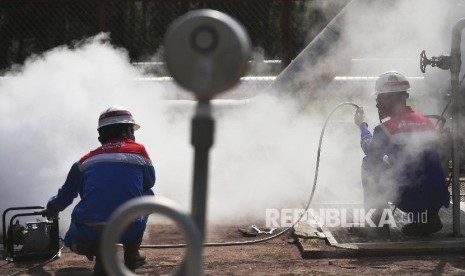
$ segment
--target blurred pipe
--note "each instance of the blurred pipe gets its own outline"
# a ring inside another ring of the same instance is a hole
[[[337,57],[330,53],[338,48],[341,36],[343,35],[342,31],[345,26],[347,15],[357,9],[363,7],[372,6],[378,1],[364,0],[351,0],[328,24],[299,54],[277,77],[270,87],[278,96],[284,96],[295,101],[299,105],[298,108],[303,109],[314,96],[312,94],[318,91],[329,84],[335,76],[343,72],[346,65],[350,63],[350,55],[341,55]],[[334,66],[327,66],[330,60]],[[301,76],[303,72],[306,76]],[[329,59],[338,59],[333,61]]]
[[[453,181],[452,185],[453,219],[453,235],[458,237],[461,233],[460,220],[460,159],[461,155],[459,146],[460,146],[461,135],[460,128],[460,124],[462,120],[461,109],[463,107],[465,98],[459,93],[460,85],[459,75],[461,67],[461,44],[462,32],[465,27],[465,18],[461,18],[454,26],[452,30],[451,55],[451,94],[451,104],[453,122],[452,120],[452,135],[453,139],[452,143],[453,151]]]
[[[106,272],[114,276],[122,276],[135,275],[120,262],[117,255],[116,243],[118,242],[122,234],[127,227],[134,219],[142,214],[148,215],[153,212],[161,214],[175,221],[178,227],[181,229],[187,244],[186,254],[179,269],[173,275],[190,275],[195,276],[202,275],[202,264],[201,260],[202,252],[202,246],[200,234],[194,222],[190,216],[184,213],[180,212],[176,204],[167,198],[159,197],[145,196],[128,201],[117,209],[112,215],[107,225],[104,230],[100,246],[103,262]]]
[[[194,148],[194,164],[193,181],[191,209],[193,218],[196,223],[200,233],[202,241],[204,240],[206,224],[206,219],[208,196],[209,152],[214,143],[214,137],[215,121],[212,115],[212,109],[209,101],[205,102],[199,102],[197,105],[195,114],[192,119],[191,130],[191,143]]]
[[[308,83],[320,83],[323,79],[323,75],[328,74],[335,76],[336,72],[317,72],[313,71],[308,77],[303,80],[296,80],[296,75],[305,70],[311,69],[325,60],[331,50],[334,49],[340,37],[344,21],[347,11],[353,8],[355,2],[358,2],[362,0],[351,0],[341,11],[338,15],[331,20],[328,24],[299,54],[277,77],[271,87],[281,93],[287,93],[292,92],[292,96]],[[324,78],[326,79],[325,83],[328,84],[333,78]]]

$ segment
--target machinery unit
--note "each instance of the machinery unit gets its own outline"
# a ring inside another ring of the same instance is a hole
[[[54,217],[44,217],[43,211],[45,208],[41,206],[27,206],[23,207],[14,207],[6,209],[3,213],[2,218],[2,232],[4,251],[4,256],[7,261],[12,262],[26,259],[30,260],[35,259],[49,258],[60,255],[60,245],[58,216]],[[18,218],[23,217],[35,217],[37,221],[23,224],[19,222]],[[6,224],[7,214],[12,211],[16,212],[11,217],[8,225]]]

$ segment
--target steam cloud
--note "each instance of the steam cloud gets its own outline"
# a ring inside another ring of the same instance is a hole
[[[0,140],[0,210],[15,206],[44,204],[61,186],[72,163],[86,152],[98,146],[96,126],[99,113],[110,104],[120,104],[131,110],[142,128],[136,133],[137,140],[145,145],[156,167],[157,173],[156,194],[174,199],[186,210],[190,210],[193,153],[190,144],[190,119],[193,113],[194,101],[167,101],[173,88],[157,83],[137,80],[145,76],[131,66],[126,52],[109,44],[104,35],[92,39],[75,48],[59,47],[28,60],[19,72],[6,75],[0,82],[0,117],[2,128]],[[304,206],[312,188],[319,134],[325,118],[338,103],[351,100],[366,107],[371,127],[378,122],[373,100],[369,95],[374,83],[344,89],[330,87],[324,91],[308,91],[318,95],[303,114],[295,115],[295,102],[267,96],[267,91],[235,108],[224,109],[215,102],[217,114],[215,144],[211,152],[208,213],[211,222],[233,221],[248,217],[264,219],[264,208],[300,208]],[[425,48],[430,55],[448,54],[450,47],[450,29],[463,10],[463,3],[451,1],[388,1],[387,8],[363,10],[348,17],[341,52],[337,48],[333,55],[353,53],[353,58],[389,58],[372,64],[366,59],[362,71],[354,65],[347,74],[376,76],[389,69],[399,70],[409,76],[419,75],[418,62],[419,53]],[[362,153],[359,147],[359,133],[352,123],[353,109],[346,107],[338,112],[328,127],[323,143],[316,202],[361,202],[360,168]],[[436,102],[420,99],[425,95],[434,94],[433,99],[440,99],[448,80],[447,73],[429,68],[427,76],[438,81],[430,85],[426,81],[415,83],[422,91],[412,97],[419,111],[436,113],[440,108]],[[337,58],[324,66],[340,66]],[[62,216],[62,228],[66,228],[68,216]],[[305,74],[295,78],[305,79]]]

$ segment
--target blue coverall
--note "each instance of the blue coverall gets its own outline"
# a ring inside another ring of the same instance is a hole
[[[389,120],[375,127],[372,135],[366,127],[361,127],[361,146],[365,154],[362,164],[362,183],[364,190],[365,208],[378,208],[385,205],[389,199],[398,208],[403,211],[413,213],[415,218],[420,213],[437,214],[442,206],[449,207],[450,196],[445,181],[445,175],[439,157],[436,133],[434,126],[428,118],[414,111],[408,105],[404,112],[395,115]]]
[[[74,208],[71,217],[71,223],[64,240],[65,245],[71,248],[77,244],[95,244],[99,242],[102,228],[97,226],[104,224],[109,218],[113,211],[128,200],[147,195],[154,195],[152,188],[155,183],[155,169],[143,145],[137,143],[129,139],[119,139],[110,141],[85,155],[77,162],[72,165],[65,182],[56,195],[48,201],[47,208],[52,213],[61,211],[71,204],[78,194],[81,199]],[[141,215],[133,222],[123,234],[120,242],[128,243],[141,239],[146,227],[147,217]]]

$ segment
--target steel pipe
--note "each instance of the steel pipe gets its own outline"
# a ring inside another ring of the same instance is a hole
[[[161,214],[175,221],[177,225],[182,231],[187,245],[185,257],[180,267],[173,275],[190,275],[195,276],[203,274],[201,261],[202,251],[202,244],[200,234],[196,225],[190,216],[180,211],[176,204],[172,201],[166,198],[158,197],[146,196],[131,200],[119,207],[112,215],[107,225],[104,230],[100,246],[103,263],[106,271],[109,275],[120,276],[137,275],[128,269],[118,260],[117,254],[117,244],[122,234],[129,224],[138,216],[142,214],[149,214],[153,212]]]
[[[451,59],[451,93],[452,105],[451,105],[453,121],[452,122],[452,135],[453,139],[452,144],[453,150],[453,154],[452,158],[453,162],[453,181],[452,185],[453,221],[453,235],[458,237],[461,233],[460,220],[460,153],[459,147],[460,143],[460,138],[463,136],[460,132],[460,124],[462,120],[461,110],[465,105],[464,101],[465,97],[459,93],[460,85],[459,77],[461,66],[461,42],[462,32],[465,27],[465,18],[461,18],[454,26],[452,30],[451,53],[450,55]]]
[[[199,102],[196,108],[196,112],[192,120],[191,143],[195,149],[194,160],[193,185],[192,194],[192,216],[200,232],[201,239],[204,240],[206,225],[207,204],[208,194],[209,153],[209,151],[214,143],[214,134],[215,122],[212,113],[210,102],[203,103]]]
[[[308,105],[313,96],[312,94],[327,86],[333,79],[338,74],[343,72],[344,66],[349,60],[349,55],[334,57],[334,50],[338,48],[344,34],[343,29],[347,23],[347,19],[349,15],[375,2],[370,0],[351,0],[328,24],[295,58],[277,77],[274,82],[269,87],[277,96],[290,97],[298,103],[298,108],[301,109]],[[337,62],[338,66],[327,66],[327,63]],[[303,73],[306,75],[299,77]],[[339,58],[336,62],[335,58]]]

